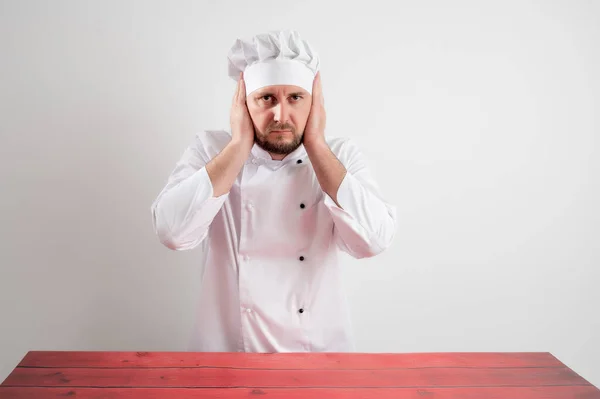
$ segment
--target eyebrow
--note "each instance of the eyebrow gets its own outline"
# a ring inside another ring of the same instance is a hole
[[[258,98],[269,95],[274,97],[276,95],[272,92],[267,91],[260,93],[260,92],[256,94],[257,98]],[[307,93],[299,92],[294,92],[292,93],[291,93],[287,96],[305,96],[306,94]]]

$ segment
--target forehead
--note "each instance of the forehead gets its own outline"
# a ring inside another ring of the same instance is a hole
[[[274,85],[270,86],[263,87],[254,91],[251,95],[254,96],[263,96],[268,94],[276,96],[288,96],[294,94],[298,94],[309,95],[309,93],[304,89],[298,86],[292,85]]]

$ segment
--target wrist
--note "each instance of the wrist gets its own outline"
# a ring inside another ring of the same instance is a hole
[[[324,137],[319,136],[319,137],[311,139],[304,138],[303,142],[304,146],[307,150],[308,151],[313,150],[317,150],[321,149],[328,148],[328,145]]]
[[[239,138],[235,137],[233,137],[230,142],[229,145],[239,151],[250,151],[254,143],[254,140],[246,139]]]

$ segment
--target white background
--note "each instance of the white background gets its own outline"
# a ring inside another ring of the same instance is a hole
[[[371,1],[358,3],[310,1],[0,1],[0,382],[5,378],[29,350],[184,351],[192,325],[201,271],[197,250],[178,253],[162,247],[152,230],[150,206],[184,149],[200,129],[228,128],[230,105],[235,83],[227,77],[226,53],[236,38],[274,29],[297,29],[320,53],[329,136],[352,136],[362,147],[387,200],[398,207],[399,227],[393,246],[379,257],[359,261],[346,257],[348,289],[360,352],[548,351],[592,383],[600,386],[600,205],[598,142],[600,99],[600,1]]]

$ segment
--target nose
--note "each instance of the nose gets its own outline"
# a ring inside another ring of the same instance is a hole
[[[277,105],[273,107],[273,117],[275,121],[280,122],[286,122],[288,118],[288,113],[289,113],[287,105],[286,105],[282,103],[278,103]]]

